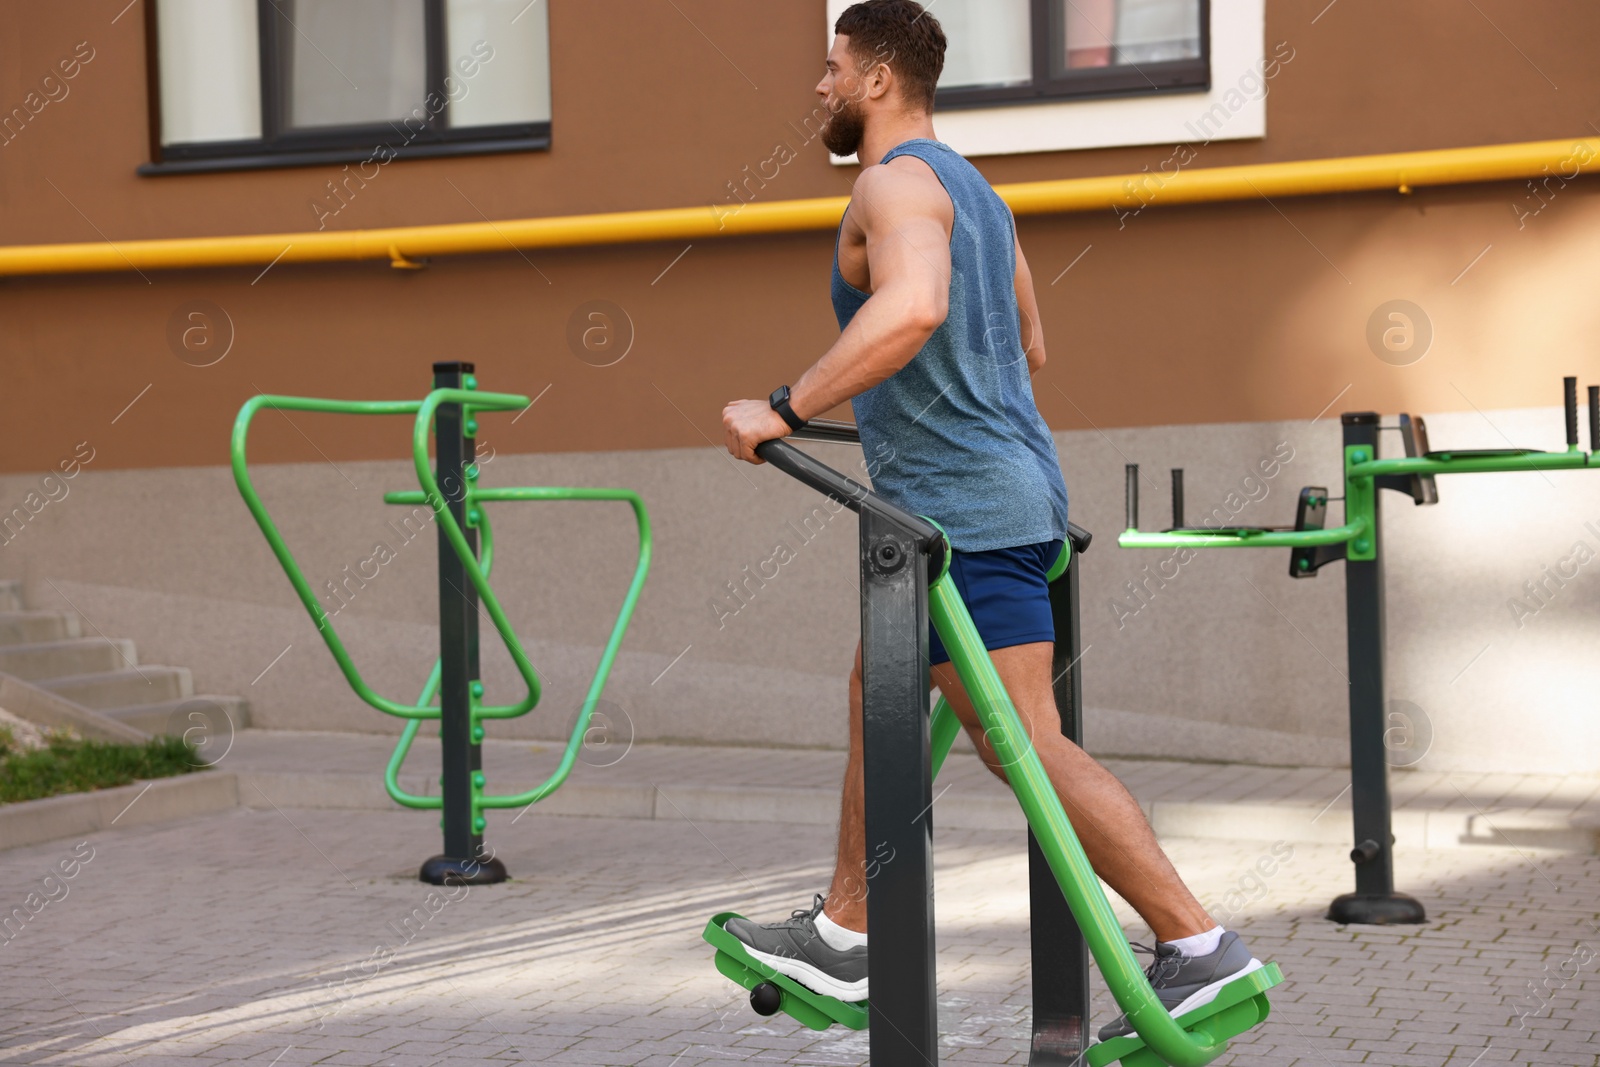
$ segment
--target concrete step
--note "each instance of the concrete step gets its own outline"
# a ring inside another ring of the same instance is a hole
[[[0,708],[41,728],[52,730],[69,730],[84,738],[134,744],[143,743],[150,736],[143,731],[108,718],[58,694],[12,676],[0,673]]]
[[[28,681],[42,681],[63,677],[117,670],[136,666],[138,661],[134,644],[131,640],[93,637],[4,646],[0,646],[0,671]]]
[[[188,737],[208,763],[218,759],[230,746],[236,731],[249,727],[248,703],[238,696],[210,694],[169,701],[102,709],[103,715],[149,733]]]
[[[63,640],[82,637],[79,617],[75,613],[48,611],[0,611],[0,646],[6,646]]]
[[[55,693],[84,707],[98,710],[183,700],[193,696],[192,676],[188,668],[148,665],[139,667],[89,673],[48,679],[36,683],[39,687]]]
[[[23,593],[23,583],[19,580],[0,580],[0,611],[13,612],[24,610]]]

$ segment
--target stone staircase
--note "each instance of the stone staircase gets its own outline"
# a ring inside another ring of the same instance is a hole
[[[248,724],[248,704],[239,696],[195,695],[191,672],[185,667],[140,664],[133,640],[84,634],[82,619],[71,611],[29,610],[24,603],[21,581],[0,581],[0,672],[51,693],[85,711],[110,719],[148,734],[187,734],[199,727],[206,732],[201,740],[228,737]],[[7,709],[26,718],[25,709]]]

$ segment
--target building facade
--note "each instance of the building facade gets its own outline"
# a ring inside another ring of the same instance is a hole
[[[88,0],[43,8],[0,33],[0,249],[189,238],[282,235],[281,259],[236,266],[9,273],[0,283],[2,578],[24,579],[31,604],[70,606],[98,631],[135,637],[146,660],[189,666],[200,691],[245,694],[258,727],[383,731],[396,726],[352,697],[233,488],[227,450],[234,413],[256,392],[366,399],[421,397],[435,359],[471,360],[485,388],[538,398],[521,416],[484,416],[485,484],[622,485],[643,492],[657,527],[657,562],[606,697],[619,738],[842,746],[846,677],[855,635],[854,520],[769,469],[734,465],[719,448],[721,406],[794,380],[838,335],[828,297],[832,230],[503,250],[417,261],[301,262],[295,235],[687,208],[727,221],[753,206],[847,195],[859,167],[830,157],[818,138],[816,85],[840,1],[363,0],[359,9],[303,0]],[[1092,751],[1286,764],[1343,762],[1347,686],[1341,568],[1291,582],[1285,552],[1206,552],[1191,560],[1118,549],[1124,463],[1143,465],[1148,514],[1162,512],[1169,468],[1185,469],[1191,521],[1289,523],[1300,486],[1340,484],[1340,411],[1427,414],[1436,446],[1562,448],[1560,376],[1600,382],[1595,248],[1600,196],[1580,171],[1600,150],[1600,77],[1589,55],[1600,11],[1577,0],[1292,3],[1287,0],[942,1],[953,46],[934,127],[997,184],[1126,175],[1120,207],[1019,216],[1019,235],[1036,280],[1049,360],[1034,385],[1062,458],[1076,522],[1098,535],[1084,562],[1085,680]],[[1598,767],[1600,477],[1577,473],[1443,480],[1438,507],[1387,506],[1392,694],[1426,738],[1419,766],[1468,771],[1587,771]],[[381,503],[383,491],[413,487],[404,422],[264,416],[252,452],[260,486],[358,662],[385,695],[409,700],[426,676],[436,635],[432,523]],[[564,737],[629,578],[634,538],[620,504],[518,504],[498,510],[498,588],[549,683],[542,707],[494,736]],[[1202,170],[1543,141],[1571,142],[1542,174],[1426,188],[1164,203],[1163,190]],[[485,683],[508,696],[516,676],[485,630]]]

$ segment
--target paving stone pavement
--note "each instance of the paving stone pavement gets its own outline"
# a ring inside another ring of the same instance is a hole
[[[837,1029],[820,1034],[750,1013],[743,993],[716,973],[698,933],[718,909],[779,918],[823,886],[833,835],[826,827],[559,817],[491,818],[489,838],[515,877],[500,886],[437,890],[414,881],[415,865],[437,848],[437,828],[421,812],[314,812],[287,806],[222,814],[0,853],[0,917],[39,893],[37,913],[0,932],[0,1063],[109,1067],[131,1064],[392,1065],[543,1063],[677,1067],[724,1063],[865,1064],[866,1036]],[[1600,1065],[1600,907],[1595,892],[1600,856],[1491,847],[1402,854],[1398,883],[1427,903],[1432,922],[1416,929],[1340,928],[1320,918],[1330,897],[1350,884],[1349,863],[1340,847],[1168,840],[1173,860],[1215,915],[1284,969],[1289,982],[1273,992],[1274,1015],[1216,1062],[1220,1065]],[[1020,836],[946,829],[936,834],[942,1060],[949,1063],[1025,1063],[1029,1016],[1025,849]],[[1118,902],[1129,936],[1147,941],[1149,932]],[[1103,987],[1095,997],[1097,1023],[1114,1012]],[[62,861],[77,861],[72,878],[45,881]]]

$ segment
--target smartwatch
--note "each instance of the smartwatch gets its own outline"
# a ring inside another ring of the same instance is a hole
[[[797,431],[803,429],[806,425],[805,421],[800,419],[791,408],[790,403],[791,391],[789,385],[783,385],[774,391],[769,398],[770,407],[781,416],[791,429]]]

